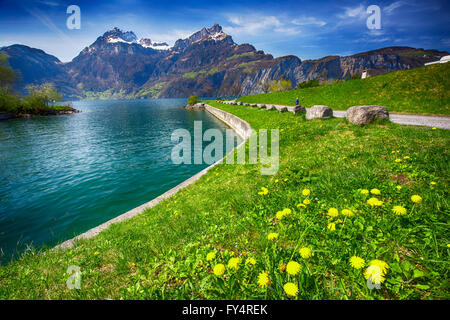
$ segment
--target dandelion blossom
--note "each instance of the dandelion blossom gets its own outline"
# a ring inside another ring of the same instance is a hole
[[[286,266],[286,271],[291,275],[295,275],[299,272],[301,268],[300,264],[294,261],[290,261]]]
[[[381,193],[379,189],[373,188],[375,189],[371,189],[370,192],[371,194],[376,195],[380,195]]]
[[[278,238],[278,233],[269,233],[267,237],[268,240],[274,240]]]
[[[234,258],[230,258],[230,259],[227,266],[229,269],[233,269],[237,270],[238,269],[238,265],[240,262],[240,258],[236,257],[232,257]]]
[[[214,266],[213,271],[216,276],[222,276],[224,274],[225,270],[225,266],[222,264],[218,264]]]
[[[249,265],[254,265],[256,264],[256,260],[253,258],[247,258],[245,262],[246,265],[251,264]]]
[[[389,267],[387,263],[381,260],[375,259],[371,261],[370,261],[369,265],[374,265],[379,267],[383,276],[384,275],[387,273],[387,270]]]
[[[330,208],[328,211],[328,216],[333,217],[334,217],[338,216],[339,213],[337,209],[335,208]]]
[[[342,215],[349,217],[352,217],[353,216],[353,212],[350,210],[348,209],[344,209],[341,211]]]
[[[360,193],[365,195],[369,194],[369,190],[365,189],[362,189],[360,192]]]
[[[288,208],[286,208],[281,211],[285,214],[283,215],[288,215],[292,213],[292,210]]]
[[[308,199],[304,199],[303,202],[303,204],[307,205],[311,204],[311,201]]]
[[[382,204],[384,203],[376,198],[370,198],[367,202],[371,207],[376,207],[384,205]]]
[[[267,195],[269,191],[267,188],[263,187],[261,187],[261,192],[258,192],[259,195]]]
[[[298,206],[296,207],[301,208],[306,208],[306,206],[302,203],[300,203],[296,205]]]
[[[283,219],[285,215],[283,211],[278,211],[276,214],[276,217],[278,220],[282,220]]]
[[[352,256],[349,261],[350,261],[351,266],[356,269],[360,269],[364,267],[365,263],[364,259],[363,259],[360,257],[356,256]]]
[[[268,274],[266,271],[262,271],[258,276],[258,278],[257,282],[260,287],[263,288],[267,287],[270,281]]]
[[[306,247],[301,247],[303,248],[299,249],[299,252],[302,258],[307,259],[311,257],[312,253],[311,249]]]
[[[285,293],[289,296],[296,297],[298,294],[298,290],[299,292],[297,285],[293,283],[288,282],[283,286]]]
[[[418,195],[413,195],[411,198],[411,200],[415,203],[420,203],[422,201],[422,197],[421,197]]]
[[[329,223],[327,227],[330,231],[335,231],[336,230],[335,225],[335,223]]]
[[[401,206],[394,206],[392,210],[396,215],[401,215],[401,216],[405,215],[407,211],[406,208],[405,208]]]
[[[398,163],[402,162],[402,159],[398,158],[394,160],[396,161],[394,162]]]
[[[399,185],[397,186],[396,187],[397,190],[401,190],[402,188],[403,187]]]
[[[385,278],[382,273],[379,267],[375,265],[370,265],[364,272],[364,276],[366,279],[370,279],[373,284],[379,284],[385,281]]]
[[[216,255],[216,253],[214,252],[209,252],[206,257],[207,262],[208,261],[211,261],[215,259]]]
[[[309,196],[311,192],[309,189],[303,189],[302,191],[302,195],[305,196]]]

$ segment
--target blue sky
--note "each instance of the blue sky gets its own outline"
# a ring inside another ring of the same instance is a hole
[[[446,0],[409,1],[405,0],[367,1],[326,0],[304,1],[268,1],[264,0],[250,1],[183,1],[93,0],[89,1],[31,0],[26,1],[8,0],[0,0],[0,47],[17,43],[36,47],[56,56],[63,61],[69,61],[106,31],[116,26],[126,31],[133,30],[137,36],[149,38],[153,41],[164,41],[172,45],[179,38],[184,38],[203,27],[209,27],[216,23],[220,24],[226,33],[230,34],[237,43],[248,43],[277,57],[292,54],[304,59],[314,59],[329,55],[348,55],[387,46],[410,46],[428,49],[450,50],[450,1]],[[66,26],[67,15],[66,10],[70,4],[78,5],[81,10],[81,30],[69,30]],[[381,9],[381,30],[369,30],[365,24],[369,15],[365,10],[371,5],[378,5]]]

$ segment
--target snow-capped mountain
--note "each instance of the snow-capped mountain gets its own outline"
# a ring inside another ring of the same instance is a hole
[[[316,60],[301,61],[296,55],[277,58],[256,49],[250,44],[237,44],[217,24],[209,28],[204,28],[185,39],[178,39],[172,48],[166,42],[153,42],[148,38],[138,38],[134,32],[130,31],[125,32],[117,28],[107,31],[70,62],[63,64],[55,57],[48,55],[43,51],[20,45],[5,47],[0,50],[6,54],[12,67],[22,72],[23,78],[22,86],[32,83],[53,82],[66,97],[83,98],[91,96],[112,97],[184,97],[194,94],[202,96],[233,96],[258,93],[262,93],[270,82],[282,78],[291,80],[293,85],[306,80],[315,79],[341,79],[368,69],[373,74],[377,74],[423,66],[424,62],[434,61],[449,53],[429,49],[426,56],[415,54],[424,50],[407,47],[389,47],[345,57],[331,56]]]

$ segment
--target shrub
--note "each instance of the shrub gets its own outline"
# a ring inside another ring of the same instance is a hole
[[[189,105],[193,105],[197,103],[198,101],[198,96],[196,95],[192,95],[194,96],[190,96],[188,99],[188,103]]]
[[[296,89],[301,89],[306,88],[315,87],[319,86],[319,80],[317,79],[313,79],[311,80],[302,82],[298,84],[297,83]]]
[[[290,80],[286,80],[282,78],[279,80],[273,80],[269,87],[271,92],[279,92],[288,90],[292,89],[292,83]]]

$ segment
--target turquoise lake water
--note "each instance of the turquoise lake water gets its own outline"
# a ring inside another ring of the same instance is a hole
[[[80,101],[73,102],[73,107],[83,111],[79,114],[0,121],[0,247],[3,253],[2,263],[15,256],[30,244],[34,246],[51,246],[72,237],[153,199],[209,165],[173,165],[170,156],[174,144],[170,139],[173,131],[180,128],[188,129],[193,134],[194,120],[202,120],[203,129],[216,128],[224,131],[228,127],[205,111],[189,111],[179,108],[186,103],[186,99],[158,99],[150,100]]]

